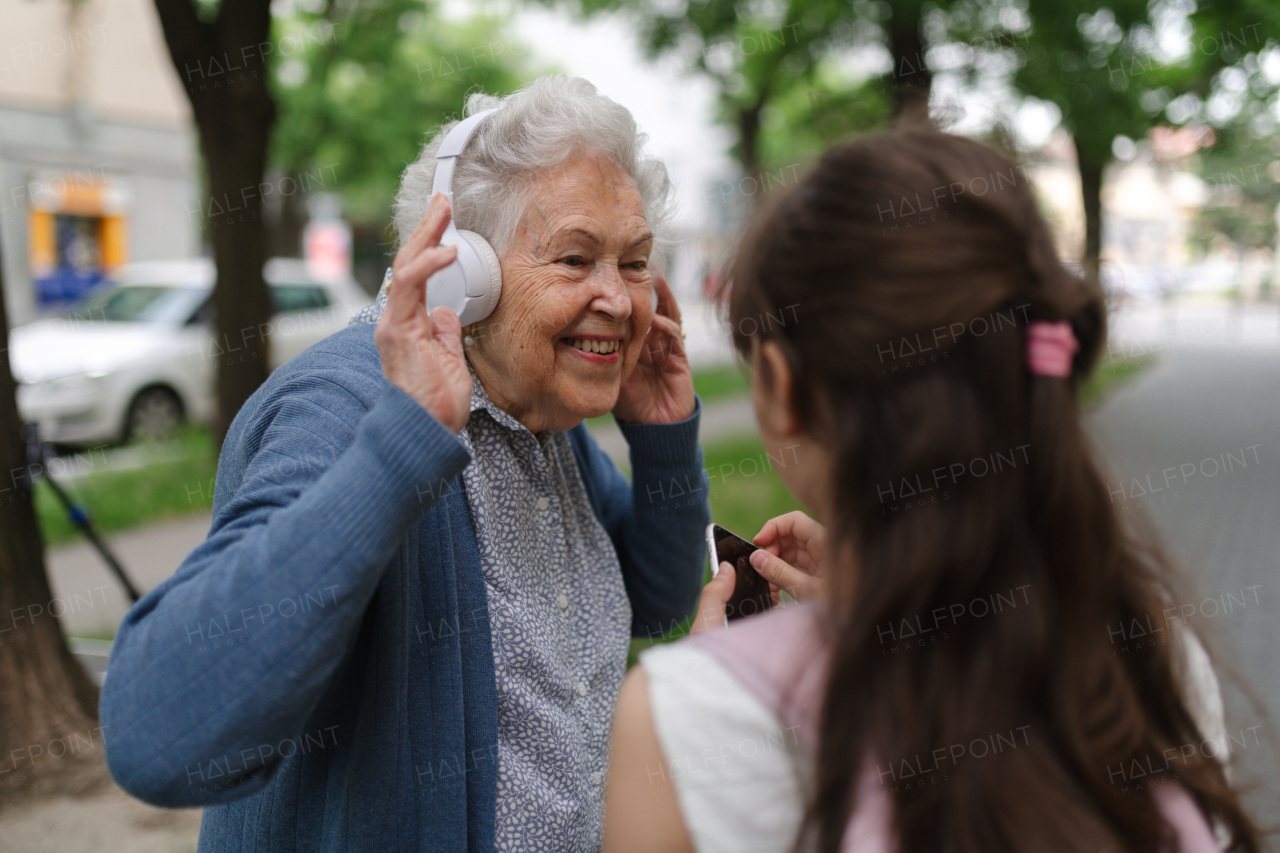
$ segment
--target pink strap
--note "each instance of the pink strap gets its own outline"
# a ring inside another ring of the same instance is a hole
[[[1073,357],[1078,348],[1078,343],[1068,322],[1051,323],[1043,321],[1029,323],[1027,334],[1027,363],[1033,374],[1058,378],[1070,377]]]

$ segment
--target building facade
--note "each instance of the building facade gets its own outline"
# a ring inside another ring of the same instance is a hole
[[[10,322],[16,325],[64,309],[124,262],[194,257],[200,252],[200,180],[198,145],[187,102],[171,64],[154,7],[148,0],[52,0],[6,4],[0,36],[0,237],[3,241],[5,296]]]

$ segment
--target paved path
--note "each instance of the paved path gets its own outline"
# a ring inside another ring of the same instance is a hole
[[[1124,512],[1149,515],[1169,552],[1190,576],[1176,603],[1264,707],[1250,706],[1241,689],[1227,678],[1228,730],[1244,767],[1242,778],[1260,786],[1250,799],[1256,817],[1267,823],[1280,823],[1280,753],[1276,727],[1280,719],[1280,597],[1280,346],[1269,343],[1237,345],[1189,343],[1175,331],[1159,343],[1158,363],[1116,394],[1091,420],[1091,430],[1113,473],[1109,486],[1114,504]]]
[[[118,582],[96,551],[83,541],[47,549],[46,560],[54,599],[50,604],[51,610],[62,619],[65,631],[74,636],[100,637],[113,635],[130,604]],[[185,556],[206,537],[211,517],[205,513],[160,522],[130,531],[105,535],[109,546],[136,587],[144,593],[171,575]]]

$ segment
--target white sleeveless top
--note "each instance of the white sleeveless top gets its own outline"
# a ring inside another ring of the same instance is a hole
[[[704,853],[747,851],[785,853],[794,845],[811,788],[819,702],[788,701],[788,696],[820,696],[824,656],[817,633],[816,609],[810,604],[780,609],[689,640],[648,648],[639,658],[647,677],[652,716],[667,768],[649,768],[651,783],[672,786],[695,850]],[[874,766],[869,762],[859,782],[858,807],[841,846],[848,853],[890,853],[891,804]],[[1204,733],[1227,751],[1219,687],[1202,647],[1192,635],[1184,631],[1190,705]],[[1222,850],[1190,796],[1180,786],[1163,785],[1152,793],[1178,839],[1178,853],[1217,853]]]

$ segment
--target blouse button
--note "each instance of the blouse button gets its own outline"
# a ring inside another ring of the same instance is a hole
[[[577,686],[577,692],[580,697],[585,697],[587,694],[587,687],[585,683],[579,683]]]
[[[545,497],[540,497],[536,503],[536,507],[538,511],[546,511],[549,506],[549,500]]]
[[[569,602],[566,594],[562,593],[557,596],[557,607],[562,611],[567,610]]]

